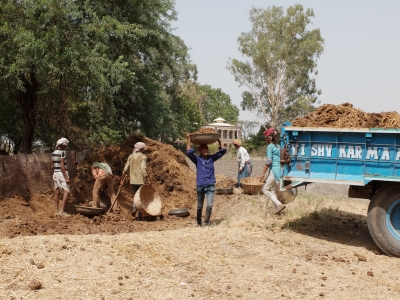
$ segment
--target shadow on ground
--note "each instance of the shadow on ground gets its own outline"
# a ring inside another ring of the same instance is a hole
[[[342,211],[335,209],[324,208],[299,218],[285,223],[282,227],[304,235],[333,242],[359,247],[362,247],[372,251],[380,251],[374,242],[369,233],[366,216]]]

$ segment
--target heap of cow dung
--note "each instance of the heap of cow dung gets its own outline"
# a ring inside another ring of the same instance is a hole
[[[354,108],[352,104],[348,103],[344,103],[340,105],[326,104],[319,107],[316,110],[305,116],[295,118],[292,123],[293,126],[306,127],[323,127],[346,128],[400,128],[400,115],[396,112],[366,113],[359,109]]]
[[[139,134],[134,134],[124,141],[116,145],[110,145],[93,150],[77,168],[76,175],[73,180],[72,187],[72,195],[77,202],[88,202],[92,197],[92,190],[94,183],[94,179],[91,173],[91,166],[93,162],[106,162],[112,168],[115,188],[116,190],[119,184],[127,158],[132,153],[135,143],[140,142],[145,143],[146,147],[142,152],[148,157],[147,168],[148,176],[153,186],[159,193],[163,201],[163,208],[162,212],[164,215],[171,209],[186,207],[191,207],[196,200],[195,183],[195,174],[190,168],[183,153],[172,146],[161,143],[145,137]],[[118,197],[120,203],[126,201],[120,206],[130,209],[133,199],[133,194],[129,184],[125,184],[123,191],[126,199]]]
[[[213,128],[203,127],[198,130],[198,131],[191,133],[193,135],[198,134],[202,134],[217,133],[217,131]]]

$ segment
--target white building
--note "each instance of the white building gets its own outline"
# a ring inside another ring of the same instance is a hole
[[[224,148],[233,147],[233,142],[236,138],[237,139],[241,140],[242,134],[241,127],[237,126],[227,123],[225,119],[221,118],[215,118],[213,123],[202,126],[204,128],[212,128],[216,130],[219,134],[221,142]]]

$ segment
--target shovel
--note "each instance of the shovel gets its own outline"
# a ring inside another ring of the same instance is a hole
[[[123,177],[120,183],[119,189],[118,190],[114,201],[111,206],[107,212],[107,213],[111,212],[112,209],[114,205],[117,201],[118,196],[121,190],[125,180],[126,176],[126,174],[123,174]]]

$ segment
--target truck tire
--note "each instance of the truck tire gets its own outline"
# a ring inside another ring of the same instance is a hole
[[[400,184],[392,183],[383,186],[378,189],[372,198],[368,208],[368,215],[367,220],[369,231],[374,241],[381,250],[390,256],[400,257]]]

